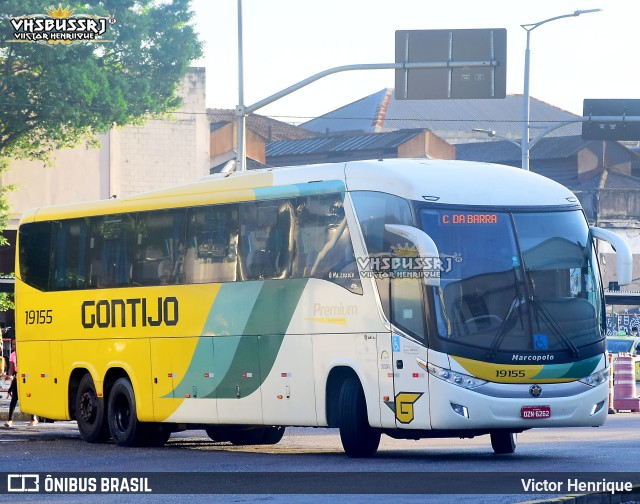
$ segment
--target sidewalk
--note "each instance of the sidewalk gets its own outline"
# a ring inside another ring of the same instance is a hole
[[[0,395],[2,396],[0,399],[0,428],[4,422],[4,421],[8,419],[8,414],[9,408],[10,398],[7,397],[7,390],[0,390]],[[31,416],[23,413],[20,410],[20,404],[18,401],[13,417],[13,421],[24,421],[28,422],[31,420]]]

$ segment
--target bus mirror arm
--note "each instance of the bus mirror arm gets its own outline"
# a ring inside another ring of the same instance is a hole
[[[626,239],[611,231],[596,227],[589,227],[593,237],[608,242],[614,249],[616,253],[616,264],[617,280],[619,285],[628,285],[632,283],[632,268],[633,258],[631,248]]]
[[[439,253],[436,245],[432,238],[422,230],[411,226],[391,224],[385,224],[386,231],[411,242],[411,244],[399,242],[397,245],[404,247],[412,245],[416,247],[418,256],[424,259],[433,259],[434,267],[431,271],[425,271],[425,273],[432,273],[437,272],[436,276],[427,274],[423,275],[423,280],[426,285],[432,287],[440,287],[439,269],[436,269],[435,265],[439,264]]]

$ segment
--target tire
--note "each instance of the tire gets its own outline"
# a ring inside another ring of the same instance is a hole
[[[229,442],[230,440],[229,435],[229,431],[225,429],[221,429],[214,427],[206,427],[205,430],[210,439],[215,442]]]
[[[280,442],[284,435],[285,431],[285,427],[281,426],[273,426],[269,427],[265,427],[264,432],[262,439],[261,444],[268,445],[274,445]]]
[[[515,452],[517,444],[517,434],[512,432],[504,431],[498,431],[490,433],[491,443],[492,447],[495,454],[512,454]]]
[[[339,398],[339,405],[340,409],[339,416],[340,420],[339,427],[340,435],[343,447],[347,455],[353,458],[362,458],[374,456],[380,443],[381,434],[380,430],[372,428],[368,422],[366,402],[363,390],[358,379],[349,378],[342,385]]]
[[[161,447],[167,442],[171,435],[171,430],[168,426],[161,423],[142,423],[143,431],[142,439],[140,444],[149,447]]]
[[[148,432],[145,425],[137,420],[136,402],[132,386],[127,378],[119,378],[114,384],[110,392],[108,402],[108,424],[111,435],[117,446],[125,447],[140,446],[145,444]]]
[[[77,423],[80,434],[83,440],[90,443],[101,443],[106,441],[110,438],[110,434],[105,409],[104,399],[97,396],[92,376],[88,373],[81,378],[78,388],[75,401],[75,410]]]
[[[265,432],[265,427],[257,427],[235,431],[229,433],[229,439],[233,445],[241,446],[250,445],[256,445],[265,444],[262,442]]]

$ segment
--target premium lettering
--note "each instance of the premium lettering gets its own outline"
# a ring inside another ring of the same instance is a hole
[[[131,327],[144,327],[148,326],[155,327],[162,325],[169,326],[177,325],[179,318],[179,304],[176,297],[158,297],[157,300],[142,298],[119,299],[91,301],[83,301],[81,308],[81,319],[83,327],[89,329],[96,327],[100,328]]]

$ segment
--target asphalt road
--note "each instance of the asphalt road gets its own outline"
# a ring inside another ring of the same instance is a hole
[[[130,477],[152,472],[157,484],[189,494],[189,502],[379,502],[381,498],[398,502],[416,502],[416,496],[404,493],[413,481],[430,481],[441,491],[444,484],[447,494],[421,495],[420,502],[503,503],[521,502],[545,496],[537,493],[509,493],[509,488],[523,477],[566,479],[567,473],[579,477],[592,473],[601,478],[615,479],[615,473],[633,472],[639,477],[637,459],[640,449],[640,414],[621,413],[610,416],[605,426],[598,428],[572,428],[528,431],[520,435],[517,453],[506,456],[494,456],[487,436],[471,439],[428,439],[417,441],[398,441],[384,436],[377,456],[370,459],[350,459],[343,453],[337,430],[290,428],[278,445],[240,447],[210,441],[203,431],[190,431],[174,434],[164,448],[119,448],[112,443],[93,445],[81,441],[74,422],[42,423],[35,427],[27,428],[27,419],[16,421],[12,429],[0,427],[0,472],[101,476],[116,472]],[[185,495],[85,495],[74,497],[85,502],[184,502]],[[69,502],[74,495],[21,495],[20,502]],[[213,492],[228,490],[226,494],[199,495],[202,486],[213,485],[217,480],[222,485]],[[296,494],[284,495],[273,492],[273,488],[293,488]],[[360,494],[352,495],[344,490],[350,480]],[[344,492],[337,501],[336,496],[323,494],[337,487]],[[376,488],[384,495],[367,495]]]

